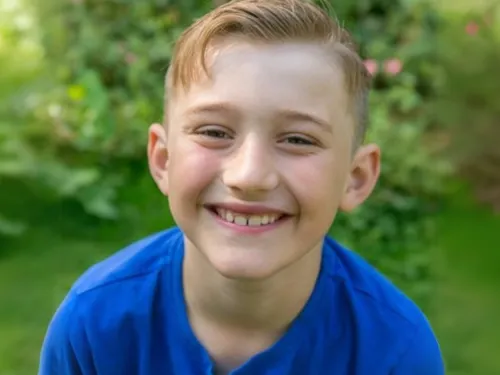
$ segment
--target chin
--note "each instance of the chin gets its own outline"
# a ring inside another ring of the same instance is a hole
[[[261,262],[254,260],[244,261],[244,259],[213,259],[211,263],[214,269],[223,276],[228,279],[246,281],[258,281],[267,279],[279,272],[281,268],[278,265],[274,266],[270,263]]]

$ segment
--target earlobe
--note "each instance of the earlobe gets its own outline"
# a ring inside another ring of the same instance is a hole
[[[152,177],[160,190],[164,195],[168,195],[168,176],[167,172],[168,168],[168,152],[165,128],[160,124],[154,124],[150,126],[148,134],[148,143],[147,152],[149,169]]]
[[[375,187],[379,177],[380,171],[380,150],[378,146],[373,144],[360,147],[353,160],[351,171],[346,186],[343,197],[340,204],[340,210],[347,212],[349,212],[353,210],[363,203],[370,195]]]

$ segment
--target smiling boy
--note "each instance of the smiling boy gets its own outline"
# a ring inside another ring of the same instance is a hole
[[[148,155],[150,171],[161,192],[167,197],[177,227],[141,240],[91,268],[75,284],[51,321],[42,351],[39,375],[100,374],[176,375],[215,374],[252,375],[276,374],[395,375],[440,375],[444,373],[439,346],[423,313],[405,296],[362,259],[326,236],[338,210],[351,211],[366,200],[375,186],[380,170],[380,149],[375,145],[362,142],[366,127],[369,77],[347,34],[322,9],[302,0],[239,0],[220,7],[194,23],[178,40],[166,81],[165,123],[152,125],[149,130]]]

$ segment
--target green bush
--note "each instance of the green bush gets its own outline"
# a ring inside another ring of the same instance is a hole
[[[7,179],[23,179],[31,176],[36,168],[36,152],[27,141],[27,128],[32,119],[31,113],[36,105],[34,96],[31,89],[38,86],[41,75],[41,67],[39,63],[43,55],[43,51],[32,37],[33,27],[31,13],[22,13],[20,7],[10,6],[3,1],[0,5],[0,161],[0,188]],[[9,235],[19,235],[25,228],[22,222],[6,216],[0,208],[0,234]]]
[[[463,176],[471,183],[479,199],[500,212],[500,149],[498,145],[500,138],[500,103],[498,99],[500,76],[498,68],[500,64],[500,30],[494,28],[495,6],[484,13],[462,15],[448,18],[446,28],[439,38],[439,59],[443,77],[439,89],[442,94],[437,97],[433,113],[437,121],[443,124],[449,139],[448,155],[454,162]],[[467,51],[467,56],[464,60],[464,51]],[[500,9],[497,4],[495,9]]]
[[[71,199],[79,202],[90,215],[111,219],[120,217],[120,209],[129,204],[131,200],[120,200],[118,192],[126,189],[145,173],[145,151],[147,125],[162,118],[163,80],[174,42],[185,26],[210,8],[211,1],[178,1],[158,0],[147,2],[124,0],[108,0],[64,1],[52,0],[38,4],[46,63],[53,83],[49,89],[35,90],[30,94],[34,104],[33,119],[25,120],[25,130],[14,149],[26,148],[37,166],[18,176],[40,184],[57,199]],[[372,122],[369,138],[381,144],[384,152],[382,176],[375,194],[365,206],[352,216],[341,216],[333,229],[334,234],[362,253],[400,283],[408,283],[427,278],[427,248],[433,232],[429,217],[433,202],[441,193],[441,183],[446,171],[434,158],[422,142],[429,125],[426,103],[435,93],[435,46],[432,42],[439,22],[435,12],[424,2],[384,0],[332,1],[336,15],[352,31],[359,42],[362,56],[369,60],[374,74],[374,91],[372,97]],[[0,145],[0,153],[6,151],[6,145]],[[6,174],[0,170],[0,179]]]

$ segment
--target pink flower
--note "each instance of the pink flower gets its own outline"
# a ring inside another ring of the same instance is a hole
[[[364,63],[365,67],[369,73],[370,75],[374,76],[378,71],[378,63],[376,60],[372,59],[366,59],[368,60],[364,60]]]
[[[466,25],[465,30],[468,35],[475,35],[478,33],[479,29],[479,25],[475,22],[471,21]]]
[[[389,59],[384,62],[384,70],[388,75],[395,76],[402,72],[403,64],[401,60],[396,58],[391,58],[393,59]]]

